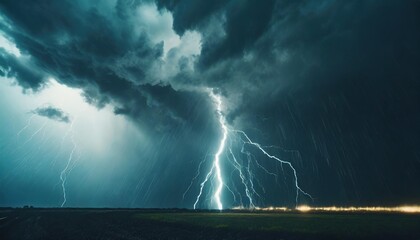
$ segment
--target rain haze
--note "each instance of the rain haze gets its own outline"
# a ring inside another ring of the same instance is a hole
[[[267,1],[125,0],[90,1],[83,0],[39,1],[1,0],[0,5],[0,207],[20,207],[26,205],[41,207],[187,208],[213,209],[311,205],[316,206],[396,206],[420,203],[420,2],[415,0],[371,0]]]

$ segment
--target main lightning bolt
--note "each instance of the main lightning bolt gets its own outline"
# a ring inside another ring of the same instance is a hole
[[[262,166],[252,154],[244,150],[245,145],[249,145],[255,147],[267,157],[279,161],[283,170],[283,165],[287,166],[292,170],[294,178],[294,183],[296,190],[295,200],[297,207],[299,195],[300,193],[312,199],[312,196],[301,188],[299,184],[297,172],[291,162],[283,160],[276,156],[268,153],[262,145],[251,140],[245,132],[241,130],[229,129],[222,111],[223,104],[221,96],[214,94],[212,88],[208,94],[216,104],[216,111],[222,132],[222,137],[220,141],[219,147],[214,157],[212,166],[201,183],[199,193],[196,198],[193,208],[196,209],[198,203],[202,195],[205,185],[213,175],[217,181],[217,185],[214,191],[212,198],[217,203],[217,209],[221,210],[223,209],[223,205],[221,197],[223,188],[224,186],[228,187],[223,180],[221,165],[221,156],[225,149],[227,139],[230,132],[242,142],[242,146],[241,153],[247,155],[247,166],[243,166],[237,159],[234,154],[231,147],[229,147],[230,159],[229,154],[226,155],[228,160],[232,163],[233,167],[239,172],[239,176],[245,188],[245,193],[249,201],[249,208],[256,208],[253,198],[253,195],[260,196],[254,188],[253,180],[255,177],[250,168],[252,159],[255,161],[257,166],[262,169],[268,174],[273,175],[277,179],[277,174],[272,173]],[[247,171],[248,180],[244,173],[241,171],[244,167]],[[192,181],[197,177],[196,175]]]
[[[218,210],[223,210],[223,205],[221,199],[221,195],[224,184],[220,164],[220,157],[223,152],[224,151],[228,133],[228,129],[226,125],[225,119],[222,112],[222,101],[220,96],[214,94],[211,90],[209,96],[216,102],[216,110],[221,128],[222,128],[222,138],[220,142],[219,147],[215,155],[212,167],[206,176],[205,180],[200,184],[200,192],[196,199],[193,207],[196,209],[196,206],[200,198],[205,184],[214,171],[215,171],[216,176],[218,184],[217,185],[216,190],[213,197],[216,202]]]
[[[61,172],[60,174],[60,178],[63,195],[63,201],[61,205],[61,207],[63,207],[67,201],[66,191],[66,187],[65,185],[67,178],[68,175],[72,169],[69,170],[70,165],[73,161],[74,157],[74,154],[77,148],[77,146],[75,142],[74,137],[73,127],[74,121],[72,121],[71,125],[65,136],[69,134],[71,134],[71,141],[73,145],[73,147],[70,153],[67,163],[65,167]],[[80,154],[79,157],[80,159]]]

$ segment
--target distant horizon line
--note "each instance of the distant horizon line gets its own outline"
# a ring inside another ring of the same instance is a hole
[[[26,210],[30,209],[35,210],[67,210],[112,210],[181,210],[193,212],[207,211],[216,212],[233,211],[237,212],[244,211],[267,212],[383,212],[406,213],[420,213],[420,205],[410,205],[402,205],[390,207],[384,206],[316,206],[300,205],[295,208],[281,207],[269,206],[271,207],[260,207],[248,208],[239,206],[220,210],[218,209],[208,209],[204,208],[200,209],[183,208],[175,207],[160,208],[154,207],[57,207],[39,207],[31,205],[26,205],[17,207],[5,206],[0,206],[0,210],[13,209],[19,210],[22,209]]]

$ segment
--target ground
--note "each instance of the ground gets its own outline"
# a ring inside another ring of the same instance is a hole
[[[0,209],[0,239],[125,239],[420,239],[420,214],[362,213],[321,213],[281,212],[207,211],[135,209],[37,209]]]

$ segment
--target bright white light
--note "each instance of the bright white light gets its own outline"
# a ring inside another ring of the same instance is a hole
[[[223,206],[221,200],[221,194],[223,186],[224,185],[222,176],[221,172],[220,161],[220,156],[223,152],[224,150],[227,137],[228,130],[225,121],[224,117],[222,113],[222,102],[221,97],[212,93],[209,95],[215,100],[217,104],[217,108],[216,109],[219,116],[219,122],[221,126],[223,133],[223,135],[220,143],[219,148],[215,156],[214,163],[216,171],[216,176],[218,181],[218,185],[216,190],[214,194],[215,199],[219,210],[223,210]]]
[[[220,160],[220,156],[224,151],[228,133],[228,129],[225,122],[225,119],[222,112],[222,101],[220,96],[216,95],[210,90],[209,94],[212,100],[216,102],[216,111],[218,115],[220,125],[222,129],[222,133],[223,135],[218,149],[216,153],[214,158],[212,167],[207,174],[205,179],[200,185],[200,191],[193,206],[194,210],[202,194],[204,186],[209,179],[215,169],[217,181],[217,187],[213,197],[215,200],[217,205],[217,209],[222,210],[223,206],[221,199],[221,195],[224,184],[222,175],[221,171]]]

